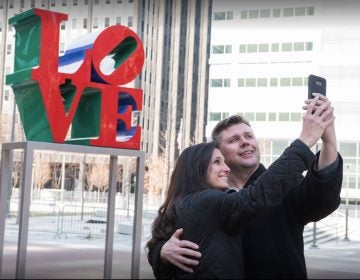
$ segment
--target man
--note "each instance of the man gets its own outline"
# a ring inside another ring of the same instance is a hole
[[[328,99],[318,94],[314,94],[318,100],[316,106],[333,121],[323,130],[321,151],[317,155],[316,165],[307,171],[306,176],[293,187],[279,206],[265,211],[242,227],[241,229],[245,274],[246,278],[307,278],[303,244],[303,230],[305,225],[310,222],[319,220],[327,216],[337,208],[340,202],[340,193],[342,182],[342,158],[337,151],[333,109]],[[260,154],[257,141],[249,123],[240,116],[232,116],[220,122],[214,129],[212,134],[213,140],[221,150],[231,171],[229,178],[229,184],[235,189],[245,188],[257,179],[266,169],[260,162]],[[168,241],[158,242],[149,255],[149,261],[157,278],[171,277],[173,265],[189,272],[201,261],[201,249],[194,243],[184,240],[180,240],[182,229],[178,229]],[[303,115],[304,122],[315,123],[319,120],[315,113]],[[306,110],[310,101],[308,100],[303,108]],[[311,134],[311,129],[306,131]]]

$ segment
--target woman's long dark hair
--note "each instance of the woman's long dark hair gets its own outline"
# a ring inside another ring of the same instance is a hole
[[[207,188],[206,179],[208,168],[214,148],[214,143],[203,143],[188,147],[181,154],[177,160],[173,171],[171,177],[170,183],[165,201],[158,210],[158,215],[154,221],[152,227],[152,238],[147,242],[146,246],[150,251],[155,243],[161,240],[168,240],[175,231],[176,229],[176,203],[180,197],[192,193],[198,192]]]

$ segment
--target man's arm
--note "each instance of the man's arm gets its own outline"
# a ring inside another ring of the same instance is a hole
[[[149,253],[149,262],[152,267],[154,274],[156,278],[170,278],[174,276],[174,266],[187,272],[193,272],[193,268],[197,266],[199,263],[198,259],[201,257],[201,253],[198,251],[199,247],[198,245],[192,242],[185,240],[180,240],[180,237],[183,232],[183,228],[176,230],[169,240],[165,242],[160,242],[156,243]]]

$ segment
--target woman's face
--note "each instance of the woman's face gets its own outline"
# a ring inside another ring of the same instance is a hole
[[[210,187],[221,190],[227,189],[229,187],[228,182],[228,176],[230,171],[229,167],[225,164],[224,156],[222,154],[219,149],[215,148],[212,154],[210,162],[208,167],[207,174],[207,182]]]

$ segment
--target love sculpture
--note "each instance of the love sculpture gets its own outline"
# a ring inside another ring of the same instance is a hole
[[[95,146],[140,150],[141,128],[137,124],[133,126],[133,112],[142,110],[142,99],[143,91],[140,89],[124,87],[140,74],[144,61],[144,52],[142,44],[137,35],[130,29],[124,26],[118,25],[111,26],[105,29],[97,36],[65,52],[63,56],[59,57],[59,39],[61,22],[66,20],[68,15],[35,8],[11,18],[8,22],[16,28],[15,45],[14,73],[7,76],[6,83],[12,86],[27,140],[44,142],[67,143]]]

